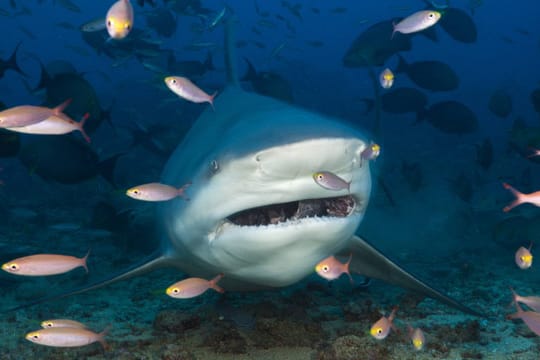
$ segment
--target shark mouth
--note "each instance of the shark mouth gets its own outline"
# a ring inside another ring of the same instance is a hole
[[[303,218],[318,217],[336,217],[340,218],[349,216],[354,210],[356,206],[356,201],[354,197],[350,195],[336,197],[302,200],[285,203],[267,205],[259,207],[247,209],[229,216],[227,220],[239,226],[254,226],[276,224],[282,223],[291,220],[298,220]]]

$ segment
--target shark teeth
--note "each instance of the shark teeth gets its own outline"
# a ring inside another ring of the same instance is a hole
[[[236,225],[243,226],[250,226],[273,225],[287,222],[287,221],[313,217],[335,217],[339,218],[349,216],[355,209],[357,201],[350,195],[317,199],[309,199],[277,204],[272,204],[254,208],[247,209],[227,217],[228,221]]]

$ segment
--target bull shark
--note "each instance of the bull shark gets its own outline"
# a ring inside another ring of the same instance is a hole
[[[244,291],[283,287],[296,283],[314,272],[315,264],[333,254],[352,254],[351,271],[416,291],[469,314],[481,315],[429,286],[393,262],[363,239],[355,235],[367,209],[372,185],[369,164],[360,156],[370,143],[362,132],[338,120],[298,108],[271,98],[243,91],[239,85],[235,67],[234,47],[229,23],[226,27],[226,63],[228,71],[228,85],[215,101],[215,111],[207,109],[194,124],[165,166],[160,182],[179,186],[191,182],[187,192],[190,201],[179,199],[158,204],[157,217],[161,231],[160,249],[143,262],[106,280],[60,295],[39,300],[33,304],[91,290],[165,266],[176,267],[192,276],[208,278],[220,273],[225,275],[220,284],[225,290]],[[350,182],[350,188],[337,191],[325,189],[314,181],[312,175],[321,170],[329,171]]]

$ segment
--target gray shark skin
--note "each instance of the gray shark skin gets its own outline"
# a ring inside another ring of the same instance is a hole
[[[170,158],[163,172],[161,182],[179,187],[188,182],[193,182],[186,192],[189,202],[181,198],[158,204],[157,217],[161,230],[161,247],[145,261],[111,278],[68,293],[36,301],[32,304],[88,291],[164,266],[176,267],[192,276],[210,278],[219,273],[226,274],[219,285],[229,291],[245,291],[281,287],[293,284],[313,273],[316,263],[331,255],[352,253],[352,271],[416,291],[469,314],[479,314],[425,284],[404,270],[355,234],[367,208],[371,190],[371,178],[368,161],[361,161],[361,153],[370,143],[361,132],[337,120],[291,106],[273,99],[242,91],[236,80],[232,47],[228,45],[229,86],[215,99],[215,112],[209,107],[199,118]],[[330,216],[301,216],[299,211],[273,223],[248,225],[237,224],[235,217],[250,210],[285,204],[300,207],[304,204],[319,204],[319,200],[346,208]],[[350,188],[337,191],[324,189],[313,180],[312,174],[322,170],[331,172],[350,182]]]

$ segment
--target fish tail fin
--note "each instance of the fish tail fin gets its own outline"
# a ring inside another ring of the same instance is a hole
[[[82,265],[84,268],[87,274],[89,272],[88,269],[87,264],[87,260],[91,252],[91,249],[89,249],[86,254],[81,260],[82,261]]]
[[[190,200],[185,193],[186,189],[192,184],[192,182],[188,182],[177,189],[178,195],[179,196],[183,198],[187,201],[189,201]]]
[[[350,284],[353,285],[354,283],[354,281],[350,272],[350,271],[349,267],[352,260],[352,252],[351,252],[347,261],[344,265],[344,267],[345,271],[349,278]]]
[[[409,66],[408,64],[402,56],[398,54],[398,64],[395,70],[396,73],[400,73],[407,72],[408,66]]]
[[[72,98],[70,98],[66,100],[65,101],[54,108],[53,109],[54,114],[57,115],[62,114],[65,109],[72,101]]]
[[[26,76],[26,75],[19,66],[17,62],[17,56],[18,50],[21,44],[21,42],[19,42],[15,48],[12,54],[9,58],[6,63],[6,68],[11,69],[15,71],[24,76]]]
[[[507,183],[503,183],[503,187],[508,190],[515,196],[515,200],[503,208],[503,212],[508,212],[515,207],[522,204],[524,201],[523,196],[524,194],[520,192],[508,184]]]
[[[102,161],[98,164],[98,167],[100,175],[112,185],[116,188],[116,185],[114,181],[114,171],[116,167],[116,163],[119,157],[125,154],[123,153],[119,153],[114,155],[109,158]]]
[[[214,111],[215,111],[214,102],[214,98],[217,96],[218,92],[219,91],[215,91],[209,98],[209,102],[213,110]]]
[[[104,330],[97,334],[98,336],[98,341],[102,346],[105,351],[109,349],[110,347],[105,338],[110,331],[110,330],[112,327],[111,323],[110,325],[109,323]]]
[[[392,310],[388,318],[388,319],[393,325],[393,321],[399,308],[399,307],[397,304]]]
[[[52,81],[52,78],[41,61],[39,61],[40,67],[40,71],[41,73],[39,82],[37,86],[33,89],[30,91],[33,93],[37,92],[38,90],[45,89],[49,86]]]
[[[2,311],[2,313],[14,311],[26,308],[43,303],[64,298],[100,288],[116,282],[149,272],[157,268],[167,266],[169,259],[166,255],[163,255],[162,251],[158,250],[142,261],[124,270],[109,277],[67,292],[62,293],[46,297],[12,308]]]
[[[85,113],[79,123],[79,130],[86,141],[88,143],[92,142],[90,138],[84,129],[84,126],[87,120],[90,116],[90,114],[89,113]]]
[[[210,287],[216,291],[220,293],[224,293],[225,290],[217,284],[224,276],[224,275],[225,274],[221,273],[211,280],[210,281]]]

